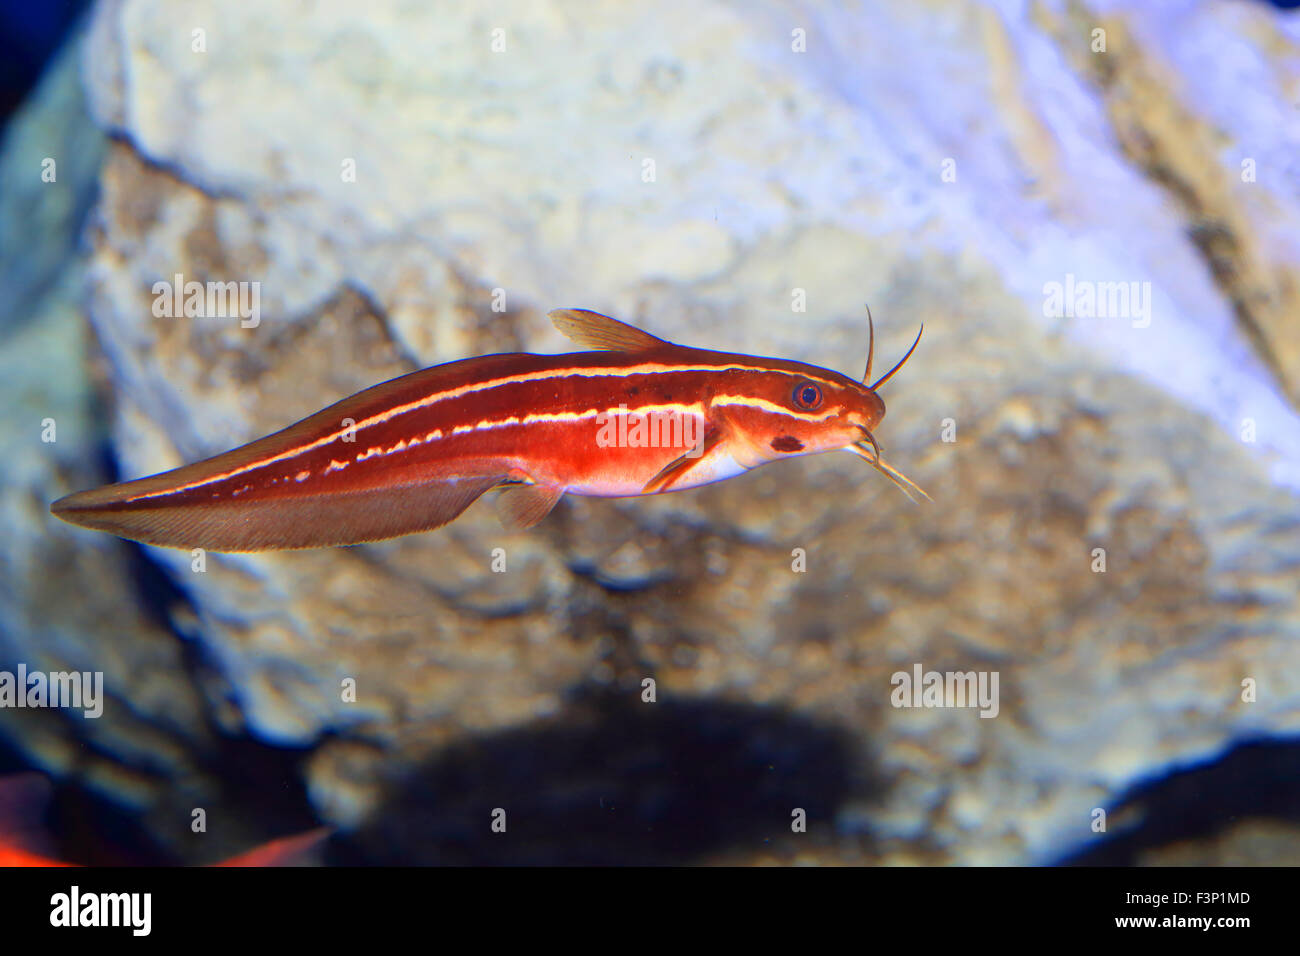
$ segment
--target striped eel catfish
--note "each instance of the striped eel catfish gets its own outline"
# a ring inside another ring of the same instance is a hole
[[[550,355],[522,353],[486,355],[427,368],[366,389],[282,430],[214,457],[157,475],[72,494],[53,502],[51,512],[67,522],[155,545],[223,551],[256,551],[357,544],[446,525],[490,489],[499,489],[498,512],[507,528],[529,528],[543,519],[565,493],[612,498],[682,490],[722,480],[776,459],[845,449],[865,459],[911,497],[925,492],[883,460],[872,432],[886,412],[877,390],[910,358],[921,336],[895,367],[869,386],[874,339],[871,321],[866,375],[861,383],[834,371],[793,361],[678,346],[610,317],[577,308],[550,312],[557,329],[588,351]]]

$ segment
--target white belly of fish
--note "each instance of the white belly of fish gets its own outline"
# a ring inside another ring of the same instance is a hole
[[[749,469],[737,461],[729,452],[716,451],[704,456],[665,491],[674,491],[692,488],[733,477]],[[570,485],[565,490],[570,493],[583,496],[606,497],[620,497],[641,495],[647,478],[641,475],[630,475],[626,476],[610,475],[601,480]]]

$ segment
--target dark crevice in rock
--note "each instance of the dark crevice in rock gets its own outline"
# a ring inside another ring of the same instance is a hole
[[[591,583],[609,595],[621,595],[642,593],[676,581],[678,576],[668,571],[631,579],[624,577],[614,578],[603,572],[599,560],[589,559],[577,559],[570,562],[567,566],[571,574],[577,579]]]
[[[1172,774],[1135,788],[1106,811],[1112,833],[1098,846],[1086,849],[1060,861],[1066,865],[1133,866],[1143,853],[1175,843],[1207,839],[1244,820],[1266,818],[1300,826],[1300,739],[1283,740],[1267,739],[1240,744],[1213,762]],[[1132,827],[1124,827],[1126,817],[1137,820]]]

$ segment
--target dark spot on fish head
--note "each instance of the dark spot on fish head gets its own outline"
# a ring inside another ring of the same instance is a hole
[[[801,441],[793,436],[786,435],[775,438],[771,440],[770,444],[773,449],[779,452],[790,453],[802,451],[805,446]]]

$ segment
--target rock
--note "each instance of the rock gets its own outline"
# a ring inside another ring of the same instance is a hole
[[[1274,866],[1295,866],[1300,856],[1300,835],[1294,826],[1286,826],[1274,821],[1248,820],[1231,825],[1227,831],[1211,839],[1187,842],[1151,851],[1141,857],[1140,864],[1146,866],[1212,867]]]
[[[0,332],[37,314],[45,297],[60,294],[55,288],[65,277],[67,261],[76,255],[83,221],[95,198],[97,176],[106,145],[102,131],[90,121],[77,68],[77,51],[72,47],[61,54],[33,94],[29,104],[7,120],[0,159],[0,223],[7,225],[0,233],[0,288],[5,292],[5,308],[0,313]]]
[[[924,320],[922,347],[884,391],[890,410],[878,434],[887,457],[928,489],[936,504],[918,509],[848,455],[786,462],[707,489],[641,501],[570,500],[533,533],[506,535],[481,504],[445,531],[355,549],[246,557],[150,552],[194,605],[193,635],[233,691],[224,726],[313,751],[305,772],[316,805],[383,856],[382,807],[410,804],[403,782],[456,778],[441,760],[487,740],[565,746],[596,733],[574,699],[590,692],[671,715],[717,708],[738,745],[766,754],[760,708],[851,738],[847,749],[826,751],[811,731],[776,749],[773,766],[805,766],[801,745],[834,756],[836,790],[817,832],[747,858],[1001,863],[1057,860],[1089,839],[1094,815],[1136,781],[1211,755],[1245,736],[1293,734],[1300,725],[1296,494],[1300,487],[1299,362],[1287,333],[1296,304],[1294,144],[1285,20],[1261,6],[1212,5],[1180,19],[1151,9],[1045,4],[1018,20],[987,6],[934,3],[922,18],[885,8],[812,17],[794,4],[586,11],[581,30],[547,4],[433,12],[379,0],[362,10],[111,0],[97,7],[85,61],[96,121],[117,137],[104,168],[90,267],[90,313],[116,395],[114,447],[127,475],[149,474],[262,435],[367,385],[423,365],[493,350],[564,350],[543,314],[558,305],[603,309],[687,344],[793,357],[856,372],[865,346],[864,300],[877,318],[879,360],[893,362]],[[184,278],[260,283],[260,322],[155,317],[153,283]],[[890,706],[896,676],[922,670],[998,673],[998,713]],[[484,807],[430,797],[425,859],[438,859],[446,831],[487,824],[490,807],[530,801],[530,781],[482,770]],[[797,788],[745,811],[765,818],[676,854],[741,859]],[[49,544],[79,554],[111,544],[49,522]],[[659,704],[639,703],[646,677],[655,679]],[[1208,52],[1230,45],[1242,74]],[[687,760],[685,780],[710,778]]]
[[[0,277],[0,299],[9,304],[2,318],[0,358],[0,437],[4,444],[0,505],[5,533],[0,538],[0,672],[87,672],[100,674],[104,690],[97,717],[83,717],[80,711],[0,707],[0,732],[42,770],[111,800],[148,821],[157,841],[174,844],[188,835],[190,808],[214,803],[220,783],[203,773],[203,764],[216,748],[191,661],[158,609],[142,599],[144,581],[159,575],[117,540],[73,539],[50,526],[49,499],[109,479],[101,460],[105,426],[95,389],[104,382],[81,306],[86,271],[84,257],[75,255],[88,196],[94,195],[105,141],[86,114],[77,76],[77,49],[62,53],[23,110],[11,120],[0,165],[0,248],[23,253],[4,256]],[[237,847],[247,835],[237,822],[226,826],[218,852],[228,838]],[[43,158],[55,159],[53,182],[41,178]]]

